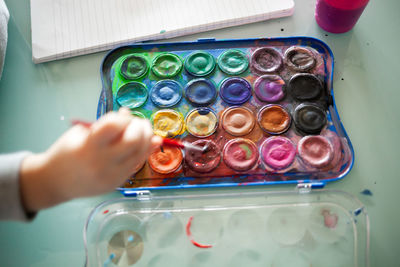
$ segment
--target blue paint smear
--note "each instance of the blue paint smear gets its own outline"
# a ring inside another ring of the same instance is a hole
[[[115,258],[115,254],[113,253],[112,252],[109,256],[109,258],[104,262],[103,266],[106,267],[111,263],[111,260]]]
[[[371,190],[367,189],[364,190],[359,193],[369,196],[373,196],[373,194]]]
[[[355,210],[354,211],[354,215],[356,216],[360,215],[363,210],[363,208],[359,208]]]

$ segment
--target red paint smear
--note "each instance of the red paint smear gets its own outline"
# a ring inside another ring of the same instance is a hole
[[[187,225],[186,226],[186,233],[190,240],[192,244],[200,248],[210,248],[213,246],[211,245],[204,245],[197,242],[193,240],[191,233],[191,230],[190,229],[193,218],[193,216],[191,216],[188,221]]]
[[[103,213],[103,214],[107,214],[109,211],[110,210],[105,210]]]

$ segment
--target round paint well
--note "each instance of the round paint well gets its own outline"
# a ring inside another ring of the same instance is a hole
[[[289,138],[283,137],[271,137],[266,139],[261,146],[260,152],[263,162],[273,169],[278,170],[284,169],[290,166],[294,162],[296,153],[296,147]]]
[[[118,90],[116,94],[116,100],[120,106],[125,107],[127,107],[131,109],[140,107],[141,106],[146,102],[148,95],[147,89],[145,85],[141,83],[137,82],[128,82],[130,83],[123,84]]]
[[[212,110],[208,108],[198,108],[193,110],[187,115],[186,120],[186,128],[188,132],[194,136],[202,138],[202,137],[206,137],[212,135],[215,131],[217,127],[218,121],[216,114]]]
[[[223,159],[226,165],[232,169],[238,171],[247,171],[254,167],[258,161],[259,155],[256,144],[250,140],[241,138],[237,138],[229,141],[225,144],[223,152]]]
[[[290,80],[288,84],[288,90],[292,97],[300,101],[308,100],[312,100],[318,98],[321,94],[323,90],[323,86],[321,81],[315,76],[311,74],[295,74]]]
[[[298,153],[300,157],[307,165],[318,168],[326,167],[332,161],[333,157],[334,150],[332,145],[327,138],[319,135],[314,135],[312,136],[306,136],[301,139],[298,144]]]
[[[185,61],[184,65],[187,72],[195,76],[205,76],[211,73],[214,69],[216,64],[215,61],[214,57],[209,53],[204,51],[198,51],[191,53],[185,60]]]
[[[131,114],[132,116],[144,119],[146,118],[144,114],[138,111],[131,111]]]
[[[259,111],[258,116],[258,122],[261,128],[266,132],[272,134],[280,134],[288,130],[290,126],[291,122],[291,118],[289,113],[280,105],[266,105]]]
[[[233,78],[228,78],[222,81],[219,92],[220,96],[224,102],[234,105],[238,105],[242,104],[246,102],[250,99],[251,95],[251,92],[252,88],[250,83],[246,80],[242,78],[236,77],[231,77]]]
[[[243,107],[232,107],[225,109],[221,116],[221,123],[224,130],[230,134],[236,136],[242,136],[247,134],[251,132],[255,125],[255,118],[253,112],[247,108]]]
[[[158,173],[165,174],[172,173],[180,167],[183,157],[181,150],[179,148],[168,146],[163,146],[163,151],[161,151],[161,148],[157,148],[148,158],[148,162],[150,166],[154,171]]]
[[[182,89],[181,85],[177,82],[173,80],[161,80],[154,85],[150,91],[150,97],[153,103],[158,106],[161,107],[170,107],[175,105],[181,100],[182,94]]]
[[[232,75],[238,75],[246,71],[249,65],[249,62],[247,57],[246,54],[239,50],[233,49],[229,49],[231,50],[227,50],[221,54],[218,58],[218,65],[221,71],[227,74]]]
[[[205,106],[211,104],[215,99],[217,95],[217,90],[213,82],[210,81],[203,78],[199,78],[201,79],[196,79],[191,81],[186,85],[185,90],[185,95],[188,101],[192,103],[194,105]]]
[[[295,71],[308,71],[315,67],[316,61],[314,54],[308,49],[303,47],[295,46],[288,48],[285,52],[285,62],[287,66],[291,69]]]
[[[200,147],[207,147],[205,151],[201,151],[192,149],[188,149],[185,152],[185,161],[189,168],[197,172],[202,173],[207,173],[217,168],[220,163],[221,159],[221,152],[219,146],[214,143],[213,141],[209,140],[197,140],[191,144]]]
[[[285,97],[285,82],[280,76],[276,75],[264,75],[262,76],[258,77],[254,84],[254,91],[258,99],[265,102],[277,102],[281,100]]]
[[[304,217],[293,208],[289,207],[283,207],[275,210],[271,213],[267,222],[267,230],[271,235],[274,240],[279,243],[285,245],[293,245],[299,242],[304,236],[306,232],[306,222]]]
[[[173,137],[182,133],[184,126],[184,120],[183,116],[179,113],[173,110],[167,109],[163,109],[165,110],[160,110],[153,114],[151,119],[153,124],[153,130],[154,134],[164,137]]]
[[[346,231],[347,229],[352,228],[352,225],[346,222],[352,219],[348,216],[352,216],[347,213],[347,212],[336,206],[327,204],[323,204],[325,205],[315,207],[312,211],[309,218],[309,230],[312,236],[318,241],[322,243],[326,243],[331,244],[337,242],[342,238],[345,237]]]
[[[318,134],[327,123],[327,116],[324,110],[317,106],[312,104],[301,104],[295,108],[293,116],[294,121],[296,128],[306,133],[311,134]]]
[[[149,68],[146,60],[143,56],[139,55],[131,55],[127,57],[126,57],[121,64],[120,73],[125,79],[132,80],[138,79],[142,77],[147,73],[148,69]]]
[[[174,54],[170,53],[162,53],[155,58],[152,63],[152,67],[151,68],[153,73],[157,76],[161,78],[170,78],[176,76],[181,70],[183,65],[181,60],[180,57]]]
[[[263,73],[270,73],[278,71],[282,65],[282,58],[280,54],[276,49],[267,47],[263,47],[256,50],[254,52],[251,57],[251,66],[257,71]]]

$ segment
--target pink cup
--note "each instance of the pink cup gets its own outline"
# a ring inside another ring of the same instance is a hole
[[[317,22],[320,27],[326,31],[333,33],[343,33],[348,31],[352,29],[358,20],[367,4],[368,4],[369,0],[317,0],[316,4],[315,17]]]

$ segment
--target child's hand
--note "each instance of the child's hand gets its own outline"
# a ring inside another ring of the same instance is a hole
[[[101,194],[111,191],[120,185],[131,175],[142,167],[152,149],[161,144],[161,138],[153,135],[149,121],[132,117],[127,109],[121,109],[118,113],[112,112],[105,115],[89,127],[81,125],[74,126],[63,135],[44,153],[28,156],[23,162],[21,168],[21,193],[25,207],[29,211],[36,211],[73,198]]]

